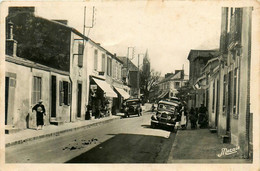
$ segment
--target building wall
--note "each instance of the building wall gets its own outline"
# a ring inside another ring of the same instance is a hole
[[[7,16],[6,21],[6,28],[8,22],[11,21],[14,23],[14,39],[18,41],[17,56],[28,59],[32,61],[64,71],[69,71],[70,47],[70,30],[67,26],[36,16],[33,13],[24,12],[20,13],[12,13]]]
[[[228,53],[220,58],[224,61],[220,66],[220,103],[219,110],[220,112],[219,117],[218,134],[221,135],[227,134],[226,128],[227,126],[227,115],[230,114],[230,131],[231,143],[240,147],[243,152],[243,157],[248,157],[249,145],[249,134],[250,122],[249,118],[250,112],[249,104],[250,95],[250,71],[251,49],[251,21],[252,9],[251,7],[237,9],[244,11],[239,14],[233,14],[239,16],[241,13],[242,24],[239,29],[241,29],[241,48],[235,48],[236,55],[233,51],[232,44],[238,39],[232,39],[228,43],[228,47],[223,45],[220,47],[224,48],[228,48],[221,51]],[[229,91],[223,92],[223,79],[224,75],[230,75],[227,73],[231,73],[231,82],[227,82],[231,87],[231,91],[230,95],[231,101],[230,106],[227,106],[228,92]],[[230,108],[229,112],[226,108],[223,112],[223,98],[225,92],[226,94],[226,106]],[[222,17],[228,17],[227,12],[228,12],[227,8],[222,8]],[[234,85],[235,77],[234,72],[237,67],[237,81]],[[221,35],[222,40],[221,43],[225,42],[225,35]],[[231,27],[231,31],[238,26],[236,24]],[[235,20],[235,19],[228,20],[232,25]],[[237,32],[233,31],[230,36],[234,36]],[[234,93],[235,87],[236,86],[237,90],[236,97]],[[236,104],[234,104],[235,96],[236,98]],[[222,30],[223,34],[225,34],[225,30]],[[225,18],[221,19],[225,21]]]
[[[88,50],[87,48],[84,48],[83,55],[83,65],[81,68],[78,64],[79,56],[79,52],[78,48],[80,43],[83,44],[83,40],[79,40],[77,39],[82,39],[81,37],[73,33],[71,35],[71,50],[70,48],[71,53],[71,57],[70,61],[71,67],[70,77],[72,82],[72,121],[83,120],[85,120],[85,107],[88,102],[88,91],[89,87],[88,80],[89,78],[87,69],[89,66],[90,61],[87,60],[87,54],[86,54]],[[82,87],[81,102],[80,116],[79,118],[78,109],[78,84],[81,84]],[[84,44],[85,45],[86,41]]]
[[[33,76],[41,77],[42,81],[41,89],[41,98],[45,107],[46,111],[45,123],[46,125],[50,124],[50,116],[51,112],[50,107],[51,106],[50,83],[51,75],[57,75],[57,82],[60,80],[68,80],[68,76],[63,75],[38,69],[33,68],[20,65],[10,62],[6,62],[6,77],[11,73],[16,74],[16,84],[14,90],[14,97],[13,102],[11,106],[13,109],[13,118],[11,124],[12,125],[19,129],[34,128],[36,127],[36,116],[35,112],[32,112],[32,107],[36,104],[32,104],[32,84]],[[59,96],[57,91],[57,97],[56,101],[57,105],[56,107],[57,111],[57,117],[59,117],[64,121],[69,121],[70,113],[70,106],[59,106]],[[57,89],[58,91],[58,83],[57,85]]]

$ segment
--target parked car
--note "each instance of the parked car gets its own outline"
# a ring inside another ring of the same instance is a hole
[[[151,127],[154,128],[158,126],[161,126],[170,127],[173,132],[175,126],[178,115],[177,110],[178,105],[177,103],[164,100],[162,100],[158,102],[158,104],[157,111],[155,115],[152,115],[151,120]]]
[[[178,104],[179,105],[181,103],[179,98],[175,97],[169,97],[171,98],[167,99],[167,101],[170,101]]]
[[[142,110],[141,105],[142,103],[140,99],[139,98],[135,98],[133,99],[129,99],[125,100],[123,104],[124,104],[123,107],[123,111],[126,117],[129,117],[131,115],[136,115],[141,116],[142,114]]]

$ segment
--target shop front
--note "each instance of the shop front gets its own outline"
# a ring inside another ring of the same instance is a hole
[[[98,119],[101,117],[103,117],[110,116],[112,112],[113,100],[113,98],[117,98],[117,94],[116,94],[108,83],[104,80],[103,80],[96,78],[91,77],[90,82],[90,93],[88,109],[87,109],[92,117]]]

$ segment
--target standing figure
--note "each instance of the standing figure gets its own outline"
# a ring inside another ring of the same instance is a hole
[[[187,114],[188,113],[186,113],[184,105],[183,105],[180,112],[181,114],[181,122],[180,122],[182,129],[186,129],[187,125],[187,116],[186,118]]]
[[[37,131],[39,128],[43,129],[44,121],[43,115],[47,115],[45,113],[45,108],[43,104],[42,105],[43,101],[41,100],[39,100],[38,104],[36,104],[32,109],[32,113],[35,109],[36,113],[36,117]]]
[[[207,110],[207,108],[203,105],[205,104],[201,104],[201,106],[198,111],[199,115],[198,120],[198,122],[200,126],[200,128],[206,128],[208,125]]]
[[[191,129],[195,129],[197,126],[195,125],[197,125],[196,121],[197,123],[197,119],[195,111],[193,107],[191,107],[189,118],[191,123]]]
[[[153,102],[152,107],[152,112],[154,112],[155,107]]]

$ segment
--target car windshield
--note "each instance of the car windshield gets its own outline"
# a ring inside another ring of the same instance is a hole
[[[158,105],[158,109],[159,109],[166,110],[164,109],[169,110],[174,110],[175,108],[175,106],[174,105],[164,104],[162,104],[162,103]]]

